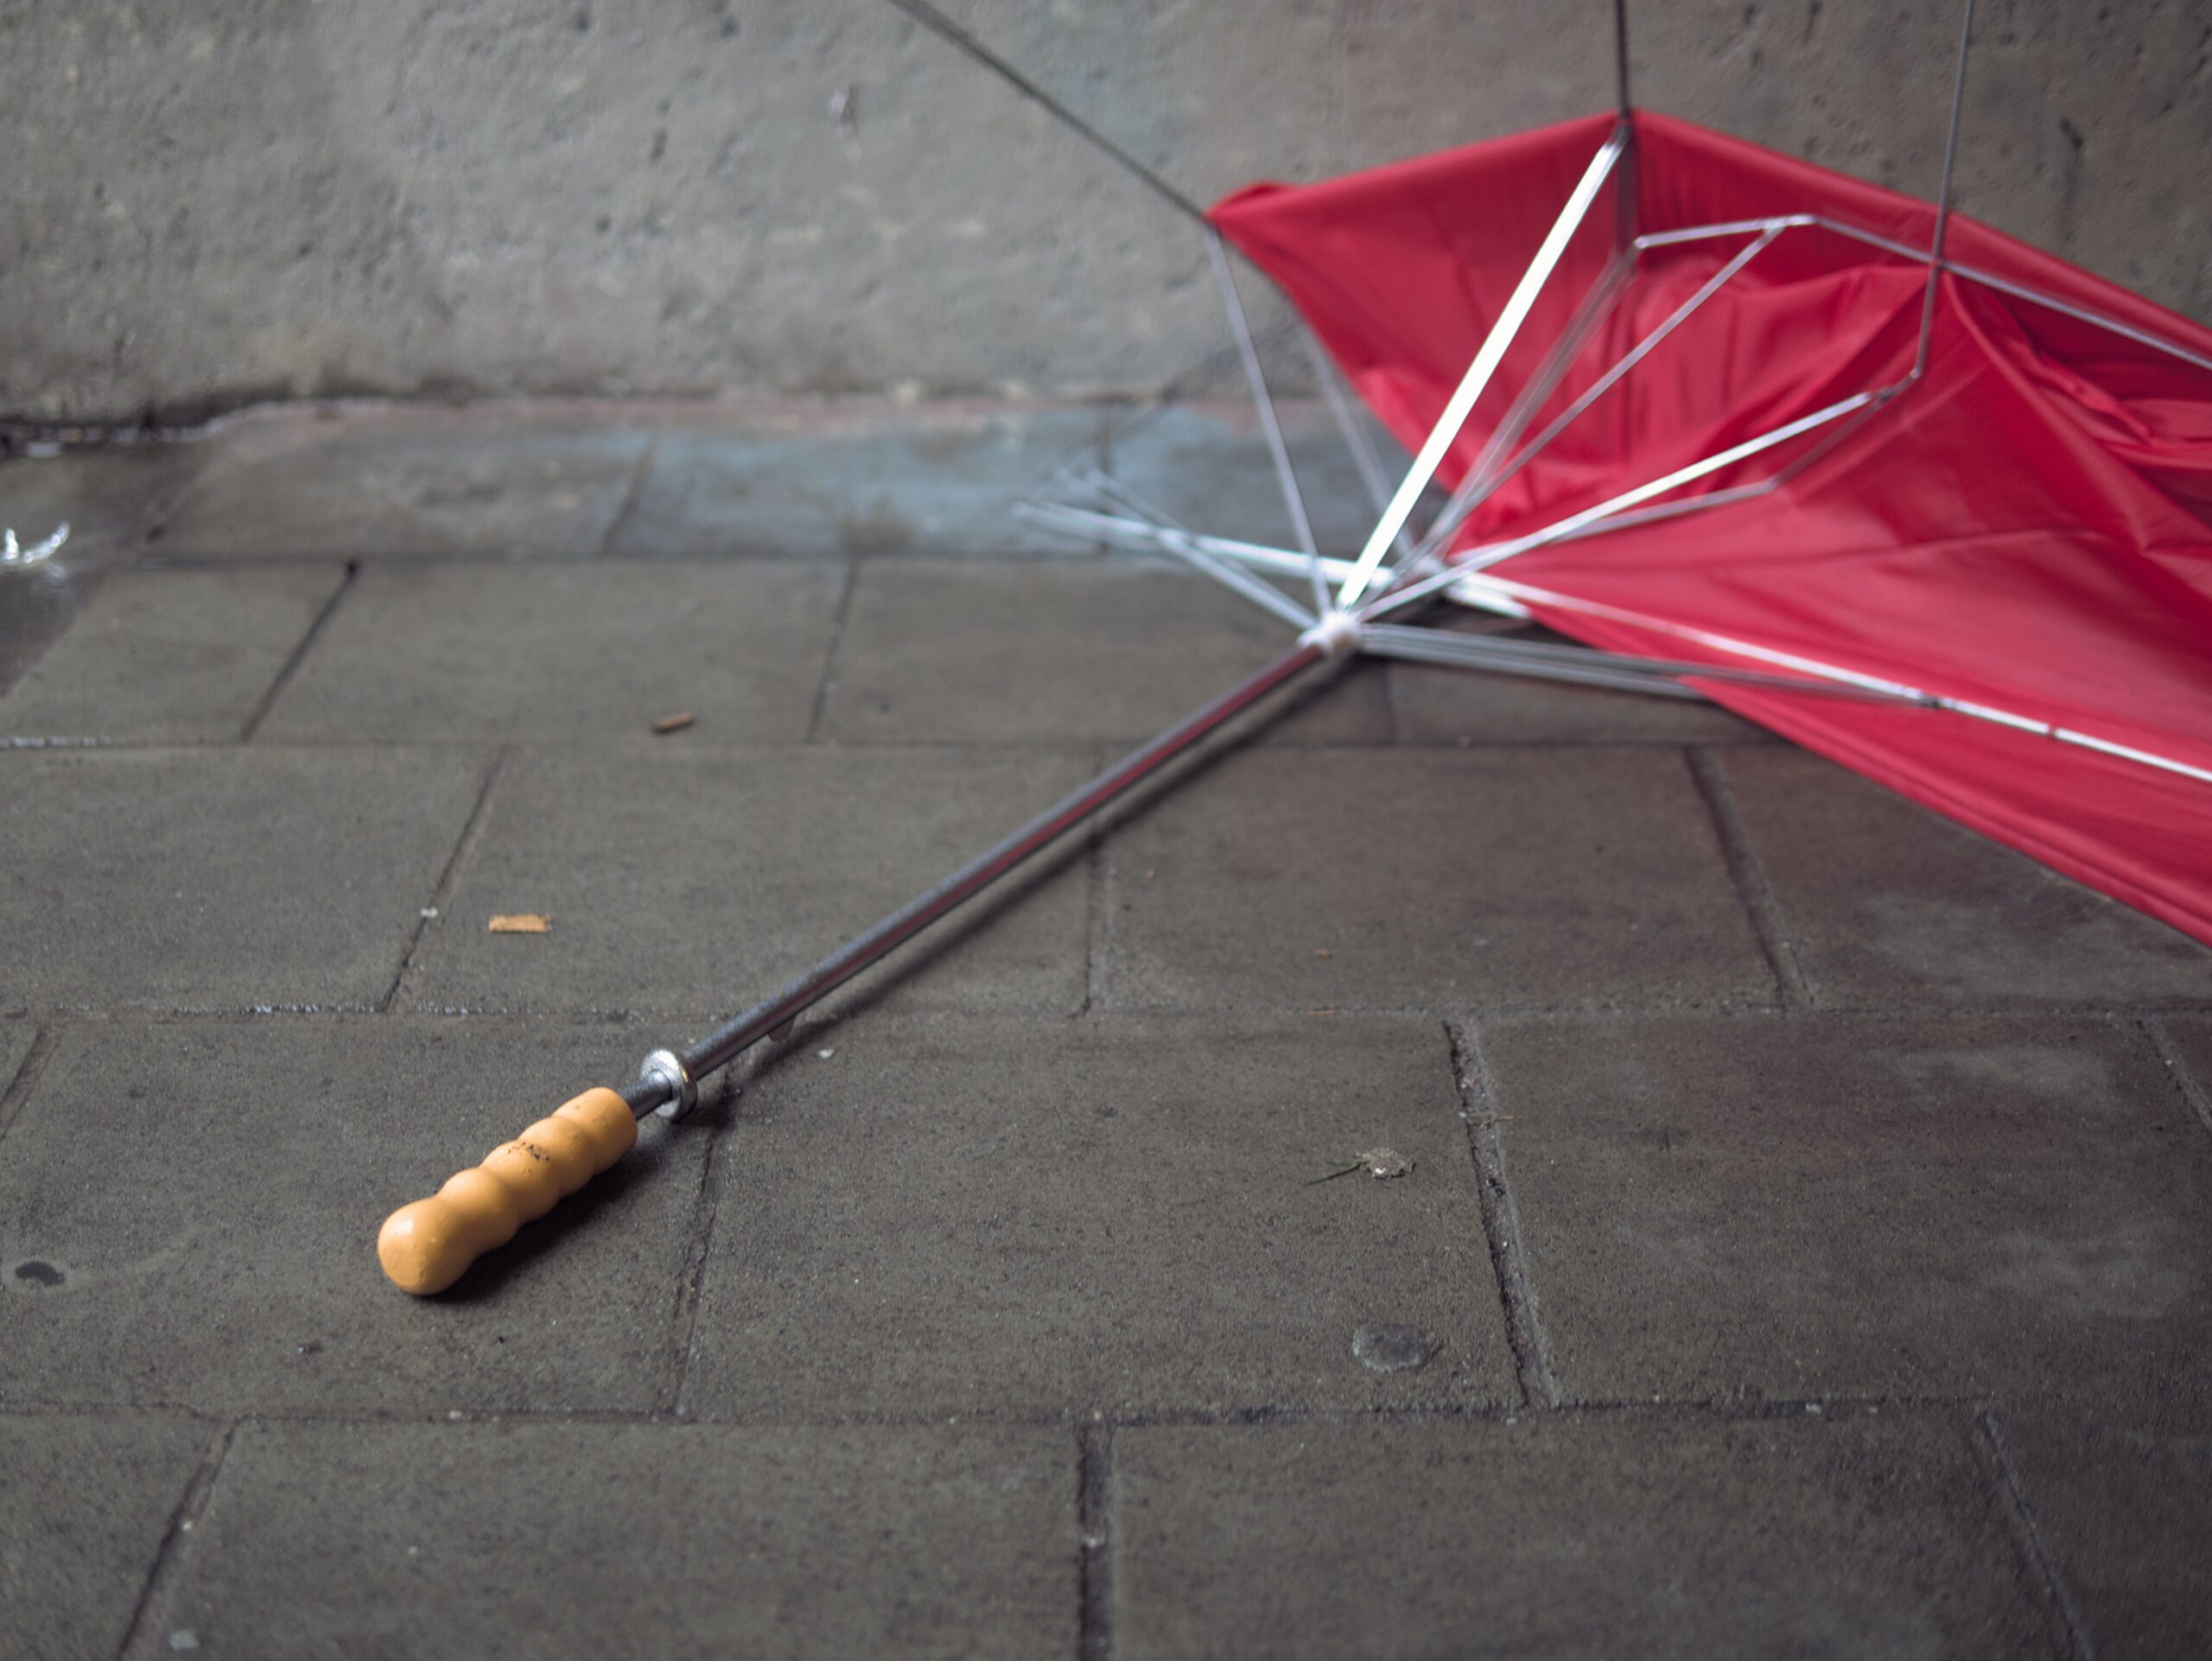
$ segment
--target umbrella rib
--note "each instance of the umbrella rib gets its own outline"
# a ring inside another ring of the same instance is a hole
[[[1922,705],[1926,700],[1903,691],[1836,681],[1683,660],[1644,657],[1580,646],[1567,646],[1446,633],[1432,627],[1382,624],[1363,629],[1363,646],[1378,655],[1440,663],[1464,663],[1478,667],[1508,667],[1518,664],[1560,671],[1558,678],[1572,678],[1593,665],[1611,678],[1607,684],[1631,676],[1662,683],[1670,691],[1684,680],[1694,678],[1774,690]],[[1694,689],[1682,689],[1693,696],[1703,697]]]
[[[1211,540],[1171,526],[1098,513],[1090,510],[1057,503],[1021,503],[1014,509],[1017,518],[1069,534],[1091,535],[1133,550],[1166,552],[1303,632],[1318,620],[1277,589],[1217,557],[1217,551],[1205,545]],[[1283,552],[1282,560],[1304,569],[1303,559]]]
[[[984,46],[980,40],[925,0],[887,0],[892,5],[999,77],[1112,160],[1183,214],[1201,224],[1206,223],[1205,212],[1192,200]]]
[[[1434,554],[1451,532],[1510,474],[1493,477],[1499,455],[1518,441],[1559,385],[1600,320],[1611,310],[1634,270],[1637,257],[1632,245],[1614,255],[1541,364],[1484,443],[1475,461],[1433,525],[1421,538],[1414,558],[1398,569],[1398,576]]]
[[[1141,519],[1118,517],[1066,504],[1026,502],[1015,505],[1014,514],[1034,523],[1049,524],[1056,518],[1066,521],[1060,528],[1100,535],[1143,551],[1160,546],[1160,526]],[[1300,575],[1307,568],[1305,556],[1294,550],[1195,531],[1179,533],[1189,545],[1212,557],[1256,570]],[[1333,581],[1340,581],[1352,570],[1351,561],[1324,557],[1324,572]]]
[[[1434,552],[1479,504],[1504,485],[1700,308],[1780,234],[1780,226],[1770,226],[1737,254],[1580,396],[1545,430],[1513,455],[1461,507],[1458,498],[1453,501],[1456,513],[1442,519],[1424,540],[1424,553]]]
[[[1320,567],[1320,557],[1302,494],[1294,473],[1236,283],[1218,233],[1208,227],[1205,239],[1245,375],[1258,412],[1283,498],[1296,538],[1308,561],[1307,569],[1316,618],[1330,610],[1328,588]]]
[[[1159,545],[1302,630],[1319,621],[1319,613],[1307,613],[1272,584],[1259,579],[1241,565],[1221,563],[1216,551],[1200,545],[1200,540],[1186,524],[1135,493],[1121,481],[1095,468],[1090,483],[1099,495],[1144,525],[1167,534]]]
[[[2212,372],[2212,358],[2116,318],[1947,257],[1940,262],[1942,269],[1955,277],[2082,321]],[[1642,251],[1772,228],[1817,228],[1908,260],[1926,264],[1931,258],[1929,251],[1827,215],[1800,213],[1767,219],[1726,221],[1643,234],[1635,244]]]
[[[2037,735],[2212,784],[2212,771],[2179,760],[1977,702],[1938,693],[1616,606],[1549,591],[1490,574],[1471,574],[1465,580],[1471,588],[1493,589],[1515,600],[1600,616],[1831,680],[1873,694]]]
[[[1599,526],[1610,528],[1614,516],[1661,494],[1741,461],[1889,397],[1894,389],[1885,388],[1856,394],[1623,493],[1545,527],[1502,543],[1469,550],[1462,559],[1433,575],[1383,594],[1361,613],[1369,620],[1396,611],[1459,580],[1503,560]]]
[[[1597,152],[1497,317],[1358,557],[1353,574],[1337,595],[1337,609],[1350,611],[1368,588],[1382,558],[1484,390],[1531,308],[1630,140],[1630,128],[1620,124]]]
[[[1959,46],[1950,116],[1916,355],[1908,379],[1916,381],[1924,374],[1932,338],[1939,280],[1942,273],[1961,116],[1963,94],[1971,41],[1974,0],[1966,0]]]
[[[1390,492],[1382,463],[1370,436],[1348,401],[1344,378],[1313,331],[1293,309],[1300,324],[1300,334],[1315,368],[1317,379],[1375,512],[1381,514],[1387,506]],[[1409,560],[1414,556],[1412,542],[1402,525],[1393,540],[1402,559]]]

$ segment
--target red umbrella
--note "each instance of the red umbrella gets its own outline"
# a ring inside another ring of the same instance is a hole
[[[1212,223],[1284,289],[1376,416],[1413,450],[1442,430],[1437,478],[1465,492],[1440,585],[1470,601],[1516,603],[1560,632],[1615,652],[1784,673],[1867,697],[1808,697],[1770,684],[1692,679],[1710,697],[2202,939],[2212,941],[2212,332],[1982,226],[1936,207],[1672,118],[1599,116],[1303,188],[1250,187],[1215,207]],[[1532,270],[1531,258],[1557,226],[1568,232],[1482,391],[1465,410],[1446,408]],[[1595,199],[1571,226],[1560,211],[1612,150],[1603,190],[1618,194],[1629,231]],[[1380,619],[1372,585],[1351,584],[1351,609]]]
[[[1316,662],[1349,651],[1711,697],[2208,941],[2212,930],[2212,333],[1967,220],[1931,206],[1628,105],[1624,28],[1618,111],[1303,188],[1253,187],[1204,213],[920,0],[893,0],[1103,147],[1182,212],[1203,222],[1300,545],[1294,550],[1202,534],[1166,520],[1108,479],[1089,480],[1103,507],[1037,506],[1041,522],[1181,556],[1291,626],[1287,652],[753,1008],[682,1050],[654,1051],[629,1087],[590,1091],[387,1222],[378,1244],[388,1274],[412,1292],[433,1292],[628,1149],[635,1116],[687,1110],[699,1082],[1230,719]],[[1380,514],[1357,557],[1325,559],[1318,548],[1222,248],[1225,237],[1278,282],[1316,337],[1325,390],[1334,366],[1414,459],[1393,492],[1348,410],[1343,422]],[[1427,603],[1446,597],[1545,622],[1590,647],[1501,640],[1422,626]],[[1412,516],[1436,481],[1453,495],[1416,540]]]

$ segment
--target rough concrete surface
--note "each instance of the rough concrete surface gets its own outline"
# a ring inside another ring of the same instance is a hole
[[[760,1431],[593,1422],[460,1425],[251,1425],[241,1430],[169,1586],[148,1611],[129,1656],[372,1653],[587,1658],[624,1653],[1028,1657],[1070,1651],[1074,1636],[1072,1437],[1042,1428],[990,1433],[827,1427]],[[648,1575],[625,1543],[657,1539]],[[550,1569],[565,1594],[550,1603],[539,1591]],[[332,1562],[352,1566],[341,1582],[329,1579]]]
[[[1729,1654],[1944,1658],[2049,1654],[2051,1636],[2029,1599],[1994,1497],[1985,1491],[1961,1414],[1899,1415],[1859,1410],[1847,1416],[1721,1422],[1662,1415],[1493,1423],[1317,1424],[1232,1429],[1139,1429],[1115,1438],[1114,1494],[1123,1523],[1116,1629],[1120,1651],[1133,1658],[1620,1654],[1688,1658]],[[1374,1543],[1351,1574],[1340,1559],[1346,1537]]]
[[[173,1022],[63,1030],[37,1088],[8,1130],[0,1181],[0,1261],[10,1342],[0,1358],[0,1403],[423,1414],[456,1410],[654,1410],[668,1398],[675,1356],[669,1337],[706,1140],[643,1130],[639,1151],[452,1297],[421,1305],[395,1298],[377,1269],[373,1242],[382,1219],[594,1082],[620,1083],[635,1065],[632,1036],[601,1027],[528,1028],[491,1023],[315,1022],[297,1031],[273,1020],[252,1023]]]
[[[843,580],[834,567],[669,564],[647,588],[627,571],[603,567],[540,570],[521,566],[381,567],[362,573],[355,593],[273,705],[260,734],[271,744],[315,737],[397,742],[518,738],[550,743],[651,735],[656,722],[680,713],[694,716],[690,732],[726,742],[796,742],[808,735]],[[684,665],[680,689],[670,684],[676,664]]]
[[[1601,1033],[1568,1023],[1487,1027],[1480,1038],[1532,1279],[1541,1289],[1549,1367],[1569,1399],[2086,1395],[2131,1392],[2152,1373],[2170,1392],[2196,1395],[2212,1384],[2206,1261],[2212,1257],[2212,1158],[2201,1126],[2139,1032],[2100,1021],[1756,1019],[1611,1023]]]
[[[1001,570],[981,562],[870,562],[856,581],[822,720],[822,735],[838,741],[914,742],[980,738],[1007,743],[1096,741],[1135,745],[1261,665],[1285,648],[1285,628],[1214,584],[1162,563],[1131,557]],[[1367,674],[1309,703],[1265,735],[1274,742],[1387,740],[1394,729],[1386,675]]]
[[[1487,1271],[1475,1182],[1439,1024],[1290,1018],[967,1023],[948,1033],[869,1020],[805,1037],[748,1095],[730,1147],[735,1170],[776,1174],[769,1182],[739,1182],[723,1199],[702,1293],[702,1321],[686,1404],[705,1416],[779,1417],[796,1397],[831,1413],[950,1415],[1067,1404],[1116,1410],[1294,1409],[1503,1400],[1513,1395],[1511,1360],[1496,1310],[1470,1308],[1459,1289]],[[1388,1371],[1356,1353],[1361,1330],[1411,1327]],[[1404,1176],[1331,1175],[1379,1145],[1413,1161]]]
[[[54,1007],[243,1011],[260,1008],[374,1008],[389,996],[458,837],[481,794],[486,763],[481,754],[461,752],[116,748],[0,752],[0,838],[11,852],[0,887],[0,932],[15,945],[0,969],[0,1009]]]
[[[1722,753],[1715,762],[1771,891],[1787,951],[1815,1002],[1863,1009],[1922,1000],[1956,1006],[2082,1007],[2117,994],[2141,1005],[2201,1003],[2208,991],[2204,955],[2184,937],[2030,860],[1792,747]]]
[[[1039,540],[1009,511],[1065,465],[1089,461],[1104,423],[1103,412],[1092,406],[938,399],[925,404],[844,397],[830,400],[748,401],[688,409],[654,443],[630,504],[609,539],[610,552],[660,557],[752,555],[808,557],[941,552],[962,555],[1034,551]]]
[[[1065,751],[979,752],[945,748],[854,750],[822,747],[734,750],[657,747],[652,751],[537,752],[513,759],[493,787],[480,834],[401,989],[403,1002],[428,1010],[646,1011],[702,1017],[772,990],[1083,780],[1095,758]],[[924,945],[933,972],[907,978],[870,971],[849,997],[878,986],[899,1002],[1073,1014],[1087,996],[1088,874],[1079,850],[1015,881],[1022,897],[994,927],[957,922]],[[545,936],[487,933],[493,915],[543,913],[552,926]]]
[[[118,573],[100,584],[86,613],[3,705],[9,737],[118,738],[144,744],[237,740],[263,711],[264,697],[346,576],[342,567],[317,563],[272,574],[221,571],[143,571]]]
[[[663,7],[517,0],[356,7],[199,0],[154,8],[12,0],[0,10],[0,144],[23,158],[0,213],[10,302],[0,314],[0,414],[86,419],[281,395],[882,390],[909,382],[935,392],[1144,385],[1219,343],[1220,321],[1202,245],[1175,212],[1011,89],[880,0],[687,0]],[[1200,203],[1258,177],[1300,181],[1608,108],[1613,95],[1611,15],[1602,1],[1063,7],[972,0],[945,8],[961,24]],[[2127,6],[1986,8],[1969,81],[1957,197],[1963,209],[2200,317],[2212,306],[2212,220],[2198,182],[2212,115],[2206,16],[2197,0]],[[1836,0],[1684,0],[1630,8],[1637,100],[1899,188],[1932,195],[1940,173],[1959,10]]]
[[[0,461],[0,500],[119,528],[37,572],[0,573],[0,735],[81,729],[0,765],[0,1655],[1720,1655],[2194,1657],[2211,1627],[2206,1265],[2212,1258],[2212,954],[1731,720],[1670,704],[1364,662],[1260,712],[1000,901],[839,994],[439,1298],[409,1300],[378,1273],[378,1222],[574,1094],[698,1034],[973,854],[1280,640],[1161,565],[1018,529],[986,542],[959,477],[996,503],[1065,459],[1114,468],[1116,424],[1068,405],[1036,422],[861,404],[283,410],[227,423],[190,447]],[[1249,427],[1178,406],[1173,458],[1122,464],[1225,504],[1265,477]],[[1295,11],[1252,53],[1317,52],[1376,15]],[[1409,123],[1447,81],[1346,60]],[[469,64],[467,6],[426,23],[439,86]],[[1067,23],[1218,39],[1211,12]],[[244,13],[265,41],[372,26]],[[1329,152],[1334,120],[1258,127]],[[489,934],[493,913],[547,913],[547,934]],[[596,10],[575,51],[637,24]],[[865,531],[835,522],[876,474]]]
[[[2199,1544],[2200,1496],[2212,1478],[2212,1425],[2164,1423],[2142,1427],[2101,1422],[2094,1415],[2045,1411],[2002,1416],[1997,1422],[1998,1441],[2037,1517],[2038,1537],[2066,1588],[2069,1611],[2094,1655],[2116,1658],[2212,1652],[2212,1574]]]
[[[195,477],[167,503],[151,539],[168,559],[449,553],[495,546],[510,555],[582,557],[601,548],[638,480],[650,439],[635,422],[613,423],[592,409],[518,411],[491,423],[461,411],[366,407],[325,407],[311,419],[247,419],[224,434],[224,466]]]
[[[1113,999],[1147,1007],[1204,1002],[1281,1009],[1406,1009],[1440,1000],[1465,1009],[1768,1002],[1775,984],[1731,885],[1713,831],[1679,753],[1638,748],[1440,752],[1406,748],[1243,753],[1127,818],[1107,844],[1105,982]]]
[[[178,1415],[111,1419],[44,1414],[0,1416],[0,1486],[10,1498],[0,1512],[0,1626],[15,1661],[77,1661],[78,1657],[114,1655],[128,1635],[133,1608],[188,1482],[218,1435],[211,1426]]]

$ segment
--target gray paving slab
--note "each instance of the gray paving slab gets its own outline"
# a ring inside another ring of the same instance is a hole
[[[1117,1004],[1179,1007],[1433,1009],[1764,1002],[1775,996],[1773,983],[1725,868],[1712,825],[1680,754],[1649,749],[1491,751],[1282,750],[1233,754],[1156,801],[1107,837],[1106,996]]]
[[[1313,1424],[1124,1430],[1114,1438],[1116,1652],[1129,1661],[1236,1654],[1301,1657],[1816,1655],[1934,1660],[2055,1654],[1961,1425],[1953,1420],[1866,1416],[1844,1422],[1538,1416],[1508,1423]]]
[[[188,480],[200,454],[195,446],[105,448],[0,462],[0,528],[12,528],[25,548],[43,542],[66,523],[70,531],[60,549],[36,566],[0,570],[0,691],[15,683],[64,633],[108,573],[138,553],[165,500]]]
[[[1453,744],[1655,742],[1675,743],[1749,741],[1766,737],[1762,729],[1712,703],[1637,692],[1628,692],[1433,665],[1394,662],[1389,669],[1400,735],[1408,742]],[[1457,632],[1561,644],[1564,639],[1541,630],[1500,630],[1499,620],[1475,613],[1433,615],[1433,626]]]
[[[0,888],[0,936],[14,944],[0,962],[0,1009],[44,1007],[239,1010],[261,1006],[372,1007],[388,994],[480,792],[486,759],[461,751],[201,749],[0,752],[0,840],[11,854]]]
[[[457,1425],[250,1425],[242,1429],[179,1563],[172,1590],[149,1610],[137,1655],[165,1658],[192,1644],[207,1654],[464,1655],[486,1658],[598,1658],[610,1655],[1039,1656],[1073,1654],[1077,1612],[1074,1438],[1064,1430],[843,1428],[754,1431],[697,1426],[500,1422]]]
[[[493,789],[477,847],[420,949],[402,996],[429,1009],[635,1011],[719,1018],[766,996],[1058,799],[1092,771],[1095,757],[1058,751],[813,748],[534,753],[510,763]],[[1074,1011],[1086,996],[1088,875],[1081,842],[1008,887],[853,983],[846,1002],[885,995],[908,1007]],[[550,933],[489,935],[493,914],[547,914]]]
[[[227,1412],[328,1410],[410,1414],[470,1409],[653,1409],[671,1386],[673,1314],[708,1134],[667,1135],[655,1122],[625,1161],[477,1266],[454,1293],[413,1300],[385,1281],[373,1246],[382,1220],[585,1088],[631,1076],[639,1041],[620,1029],[286,1018],[245,1021],[77,1026],[66,1034],[0,1147],[0,1288],[11,1341],[0,1351],[0,1399],[13,1403],[122,1403]]]
[[[2104,1416],[2044,1410],[1999,1415],[2000,1441],[2021,1485],[2022,1497],[2088,1654],[2113,1661],[2212,1654],[2212,1427],[2202,1422],[2189,1429],[2117,1422]]]
[[[135,742],[163,743],[235,741],[343,579],[340,565],[308,564],[270,571],[170,570],[118,572],[107,577],[83,614],[0,703],[0,731],[16,737],[108,737]]]
[[[707,1418],[1177,1410],[1236,1410],[1516,1399],[1446,1036],[1427,1021],[1291,1019],[906,1023],[874,1019],[802,1036],[747,1094],[705,1276],[686,1406]],[[1358,1172],[1317,1182],[1379,1143],[1413,1161],[1411,1172],[1387,1181]]]
[[[823,735],[853,741],[1142,740],[1179,719],[1294,645],[1295,630],[1207,580],[1154,561],[1131,558],[1019,563],[932,560],[867,561],[858,575],[823,714]],[[1383,674],[1364,671],[1298,703],[1297,712],[1266,729],[1262,741],[1387,742],[1394,733]]]
[[[200,474],[169,508],[154,547],[162,559],[431,555],[588,557],[600,551],[632,491],[651,436],[612,406],[518,404],[489,411],[419,405],[284,406],[257,412],[217,436]]]
[[[0,1488],[11,1501],[0,1508],[0,1645],[13,1661],[76,1661],[79,1657],[114,1655],[126,1636],[133,1611],[188,1484],[214,1437],[211,1427],[186,1419],[138,1416],[104,1419],[55,1415],[0,1416]]]
[[[747,564],[529,568],[525,566],[376,567],[364,571],[271,710],[261,734],[267,741],[521,740],[565,743],[598,738],[650,738],[654,721],[688,711],[697,724],[660,741],[673,744],[797,741],[805,736],[826,664],[844,572],[832,566]]]
[[[1014,519],[1011,510],[1064,464],[1093,461],[1100,417],[1091,408],[944,400],[910,406],[881,400],[760,402],[690,417],[658,438],[636,498],[613,535],[609,551],[618,554],[835,557],[853,555],[1056,551],[1067,544]]]
[[[1726,750],[1719,760],[1796,956],[1816,1001],[1857,1007],[1920,1007],[1934,1001],[1969,1007],[2202,1004],[2212,998],[2212,952],[2182,934],[1827,761],[1796,749]]]
[[[2212,1383],[2212,1144],[2139,1033],[2106,1021],[1752,1018],[1491,1025],[1481,1032],[1528,1264],[1560,1390],[1570,1399],[2095,1395],[2145,1385],[2193,1395]]]
[[[1141,411],[1117,423],[1109,438],[1107,471],[1137,498],[1192,530],[1294,550],[1300,547],[1255,408],[1248,398],[1222,398]],[[1279,418],[1316,540],[1323,554],[1348,557],[1357,554],[1379,517],[1326,405],[1315,398],[1279,401]],[[1370,423],[1389,484],[1394,488],[1408,463],[1403,454]]]

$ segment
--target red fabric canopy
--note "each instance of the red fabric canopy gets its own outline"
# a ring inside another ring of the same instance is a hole
[[[1758,665],[1694,637],[1701,633],[1904,684],[2212,773],[2212,372],[1951,272],[1941,278],[1927,376],[1782,488],[1733,505],[1538,549],[1498,564],[1544,623],[1600,647],[1744,667]],[[1615,118],[1605,115],[1301,188],[1255,185],[1216,206],[1213,223],[1285,289],[1378,417],[1409,449],[1419,446]],[[1526,531],[1907,372],[1916,348],[1926,266],[1811,226],[1789,230],[1474,515],[1462,544]],[[2049,865],[2212,944],[2212,781],[1952,712],[1707,683],[1701,688],[1731,708]],[[1820,213],[1924,250],[1933,236],[1934,207],[1672,118],[1637,112],[1632,155],[1637,229],[1643,232],[1791,213]],[[1955,214],[1947,257],[2212,357],[2212,331]],[[1599,271],[1612,246],[1614,215],[1602,197],[1546,288],[1439,476],[1455,483]],[[1745,236],[1653,249],[1531,431],[1573,398],[1745,245]],[[1813,444],[1809,436],[1697,481],[1685,494],[1759,480]]]

